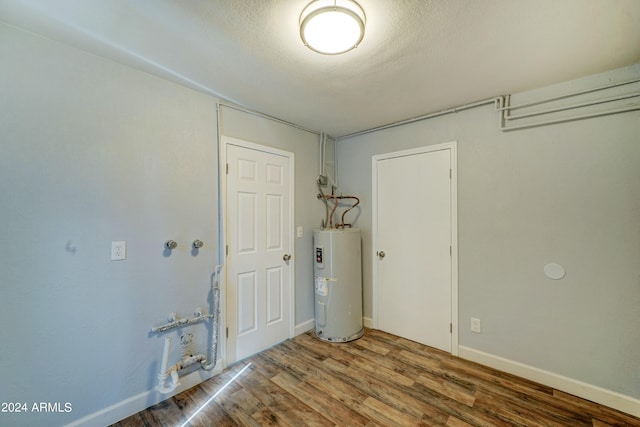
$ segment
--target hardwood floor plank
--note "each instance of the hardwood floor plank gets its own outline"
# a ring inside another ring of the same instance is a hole
[[[316,339],[312,333],[303,334],[235,364],[226,371],[207,381],[117,423],[114,427],[136,427],[179,426],[199,410],[187,426],[368,426],[398,426],[501,427],[524,426],[530,427],[579,426],[607,427],[614,426],[640,427],[640,419],[559,391],[549,387],[452,356],[446,353],[385,332],[367,329],[363,338],[347,343],[330,343]]]
[[[283,370],[287,370],[291,368],[297,369],[298,372],[304,372],[305,382],[313,386],[322,392],[331,395],[343,404],[351,408],[357,407],[368,396],[346,382],[341,380],[340,376],[336,376],[328,369],[318,362],[313,357],[309,357],[306,353],[302,353],[299,348],[294,347],[296,356],[291,362],[292,365],[286,364],[281,365]]]
[[[354,387],[344,375],[335,375],[334,371],[323,363],[317,363],[313,366],[309,365],[305,367],[314,375],[308,375],[305,379],[306,382],[314,386],[324,392],[332,394],[338,398],[342,403],[351,403],[355,405],[361,404],[367,396],[367,394]],[[301,354],[300,360],[304,361],[305,356]],[[336,362],[332,360],[330,362]]]
[[[475,405],[471,408],[455,400],[442,395],[420,383],[416,383],[413,393],[417,394],[423,400],[436,408],[440,411],[446,414],[451,415],[461,420],[478,427],[507,427],[512,425],[493,413]]]
[[[370,393],[374,393],[372,388],[366,384],[366,380],[374,377],[367,373],[363,376],[359,375],[360,381],[354,384],[354,377],[346,371],[348,368],[345,363],[350,364],[354,362],[354,358],[341,354],[344,348],[344,344],[331,344],[332,348],[326,348],[325,354],[329,357],[321,364],[330,372],[332,376],[349,378],[350,385],[356,388],[360,393],[366,397]],[[439,421],[442,417],[446,420],[447,416],[442,414],[434,408],[426,405],[418,400],[403,395],[404,400],[410,400],[414,406],[421,406],[423,411],[430,419]],[[298,336],[295,341],[301,343],[304,349],[313,349],[317,348],[318,340],[309,339],[309,336]],[[402,405],[398,401],[387,396],[387,399],[393,399],[389,403],[392,405]],[[379,384],[382,391],[386,388],[386,384]],[[339,363],[336,359],[343,360]]]
[[[541,385],[513,375],[502,372],[471,362],[460,359],[452,359],[450,360],[443,360],[441,366],[444,370],[444,374],[462,379],[477,386],[483,386],[487,388],[493,388],[495,387],[506,390],[511,390],[515,392],[521,392],[526,394],[533,393],[538,396],[544,396],[551,399],[554,391],[551,387]]]
[[[182,410],[176,402],[176,396],[174,396],[149,408],[149,415],[151,421],[149,425],[166,426],[172,426],[181,425],[186,419],[183,414]]]
[[[601,421],[612,424],[618,426],[640,426],[640,419],[604,406],[598,405],[600,410],[602,414],[602,421],[599,416],[595,417]]]
[[[246,365],[244,362],[239,362],[231,366],[230,366],[223,372],[200,384],[200,386],[211,396],[221,392],[224,387],[223,394],[232,394],[240,388],[237,383],[232,381],[233,378],[242,371]]]
[[[253,419],[258,425],[263,426],[291,426],[291,424],[286,423],[279,415],[274,413],[267,408],[264,408],[259,411],[253,414]]]
[[[135,414],[119,422],[112,425],[114,427],[147,427],[141,415],[139,414]]]
[[[393,346],[388,346],[381,342],[380,341],[376,342],[372,340],[367,337],[363,337],[363,339],[356,340],[353,346],[356,347],[361,347],[383,356],[387,354],[388,352],[392,350]]]
[[[527,410],[537,415],[537,418],[546,419],[549,424],[569,426],[572,425],[585,425],[590,422],[591,417],[583,412],[563,405],[557,405],[552,400],[542,399],[538,399],[534,394],[528,395],[520,393],[516,394],[512,394],[499,389],[486,389],[482,388],[476,396],[478,401],[479,396],[486,396],[485,401],[496,402],[503,406],[517,405],[523,411]]]
[[[370,420],[358,413],[353,411],[338,400],[334,399],[329,393],[323,392],[305,382],[298,382],[286,372],[282,372],[271,380],[313,409],[336,425],[361,426],[365,426]]]
[[[435,380],[424,375],[421,375],[417,381],[442,395],[450,398],[470,407],[474,406],[475,398],[473,394],[466,393],[458,389],[453,385],[448,386],[446,380]]]
[[[201,387],[194,387],[187,390],[176,397],[180,399],[184,399],[187,403],[180,407],[186,419],[191,419],[190,424],[191,427],[203,427],[210,426],[214,421],[216,426],[232,426],[236,425],[233,419],[226,414],[223,409],[215,402],[210,399],[211,396]]]
[[[465,422],[455,417],[451,416],[452,417],[449,417],[446,423],[446,426],[451,427],[473,427],[472,425]]]
[[[419,375],[410,366],[406,366],[393,359],[392,354],[397,350],[392,350],[383,356],[368,349],[358,346],[344,346],[344,351],[348,352],[358,357],[369,364],[376,366],[382,367],[415,381]]]
[[[441,361],[439,360],[424,356],[417,353],[413,353],[407,350],[401,350],[396,356],[397,359],[421,371],[431,373],[440,376],[444,374],[444,371],[441,367]]]
[[[368,415],[375,419],[375,421],[384,424],[382,425],[413,426],[426,426],[429,424],[425,424],[420,420],[412,416],[406,414],[370,396],[363,403],[363,404]]]
[[[488,411],[511,423],[518,425],[524,425],[534,427],[558,427],[574,425],[584,425],[580,421],[576,421],[564,423],[546,416],[541,412],[529,410],[523,406],[508,400],[499,400],[485,393],[479,392],[477,396],[475,408],[483,408]]]
[[[275,425],[286,425],[283,423],[279,423],[278,418],[272,411],[259,401],[244,388],[243,387],[231,394],[225,396],[219,400],[219,404],[225,412],[237,425],[248,426]],[[260,413],[260,417],[255,416]],[[269,420],[268,425],[265,420]]]
[[[268,378],[264,377],[255,367],[249,366],[250,375],[239,377],[238,382],[256,398],[285,421],[289,425],[327,426],[332,425],[328,420],[288,393]]]
[[[556,390],[554,390],[553,393],[554,398],[561,402],[565,403],[570,408],[574,408],[593,418],[593,425],[596,425],[596,421],[602,425],[632,425],[633,422],[636,421],[633,417],[629,417],[617,411],[613,411],[603,406],[587,400],[576,397],[567,393]]]
[[[367,396],[374,397],[380,401],[391,407],[419,418],[424,415],[431,420],[435,420],[446,419],[446,415],[428,403],[421,400],[412,394],[412,384],[408,386],[396,383],[388,382],[371,375],[368,371],[365,371],[355,366],[348,367],[346,371],[342,372],[343,366],[340,362],[336,362],[333,358],[325,360],[325,363],[331,366],[338,372],[342,373],[350,382],[354,386]],[[335,356],[337,352],[332,352],[331,357]]]
[[[548,414],[550,419],[559,419],[562,425],[572,425],[569,420],[577,421],[579,425],[589,420],[590,416],[574,406],[567,406],[553,395],[553,389],[506,373],[495,373],[487,368],[476,364],[456,362],[456,366],[449,362],[443,362],[443,366],[448,368],[449,376],[455,377],[462,374],[467,382],[473,382],[478,392],[489,394],[495,400],[501,400],[506,402],[515,401],[541,415]]]

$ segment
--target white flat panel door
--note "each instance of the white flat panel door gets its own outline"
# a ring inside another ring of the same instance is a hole
[[[452,293],[452,260],[450,250],[452,243],[452,208],[450,171],[451,167],[451,150],[446,149],[374,160],[375,176],[374,188],[376,201],[374,216],[376,253],[374,257],[375,282],[376,325],[380,329],[451,353]]]
[[[227,217],[228,225],[227,240],[228,246],[227,269],[227,323],[229,336],[227,346],[228,363],[242,359],[289,338],[291,329],[291,265],[291,261],[285,261],[285,255],[290,254],[291,222],[291,158],[283,155],[238,145],[226,144],[226,157],[228,166],[227,179]]]

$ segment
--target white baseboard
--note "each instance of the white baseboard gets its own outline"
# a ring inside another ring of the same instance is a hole
[[[313,329],[315,325],[315,319],[310,319],[295,326],[295,337],[306,332]],[[369,328],[373,328],[373,320],[367,317],[363,317],[363,326]]]
[[[222,371],[220,360],[215,369],[211,371],[205,371],[201,369],[180,377],[180,385],[172,393],[166,394],[162,394],[154,389],[136,395],[84,417],[71,423],[66,425],[66,427],[103,427],[117,422],[171,397],[200,383],[218,374]]]
[[[373,319],[368,317],[363,317],[363,321],[364,327],[369,328],[373,328]]]
[[[315,319],[311,318],[313,319],[308,320],[297,325],[295,325],[295,335],[293,336],[297,336],[306,332],[314,328],[315,320]]]
[[[459,357],[515,375],[597,403],[626,413],[640,418],[640,400],[609,390],[585,383],[580,381],[504,358],[463,346],[459,346]]]

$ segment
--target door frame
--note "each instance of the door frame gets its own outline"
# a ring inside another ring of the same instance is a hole
[[[457,141],[443,143],[376,155],[372,156],[372,240],[371,255],[372,275],[373,327],[378,329],[378,305],[379,301],[378,294],[377,261],[378,237],[377,233],[378,225],[378,213],[377,209],[378,189],[377,182],[378,174],[377,167],[379,161],[393,158],[409,156],[445,150],[449,150],[451,155],[451,184],[450,188],[451,212],[451,319],[452,326],[451,335],[451,355],[458,355],[459,324],[458,319],[458,240],[457,233],[458,229],[457,216]]]
[[[229,353],[232,349],[235,355],[235,341],[232,347],[229,342],[228,329],[227,309],[229,290],[227,263],[229,256],[227,249],[229,239],[228,220],[227,153],[227,146],[232,145],[276,155],[287,157],[290,161],[289,179],[290,203],[290,217],[289,248],[292,255],[289,267],[289,284],[288,288],[290,297],[289,310],[289,338],[293,337],[295,333],[295,287],[294,283],[295,275],[295,241],[294,237],[295,221],[294,213],[295,199],[295,158],[294,153],[268,146],[227,136],[220,135],[220,182],[221,204],[219,212],[221,220],[220,248],[224,262],[223,276],[220,282],[222,284],[220,304],[221,308],[220,335],[224,338],[221,343],[221,353],[223,360],[223,369],[227,366],[229,360]]]

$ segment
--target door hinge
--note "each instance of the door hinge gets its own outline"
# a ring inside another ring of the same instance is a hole
[[[225,255],[228,256],[229,252],[229,247],[227,244],[225,247]]]
[[[226,163],[226,173],[228,176],[229,172],[229,163]]]
[[[452,256],[452,247],[450,244],[450,256]]]
[[[451,180],[452,176],[452,169],[450,169],[449,172],[449,177]]]
[[[452,323],[450,323],[450,333],[452,333]]]
[[[229,329],[227,326],[226,331],[226,338],[230,337],[229,336]]]

